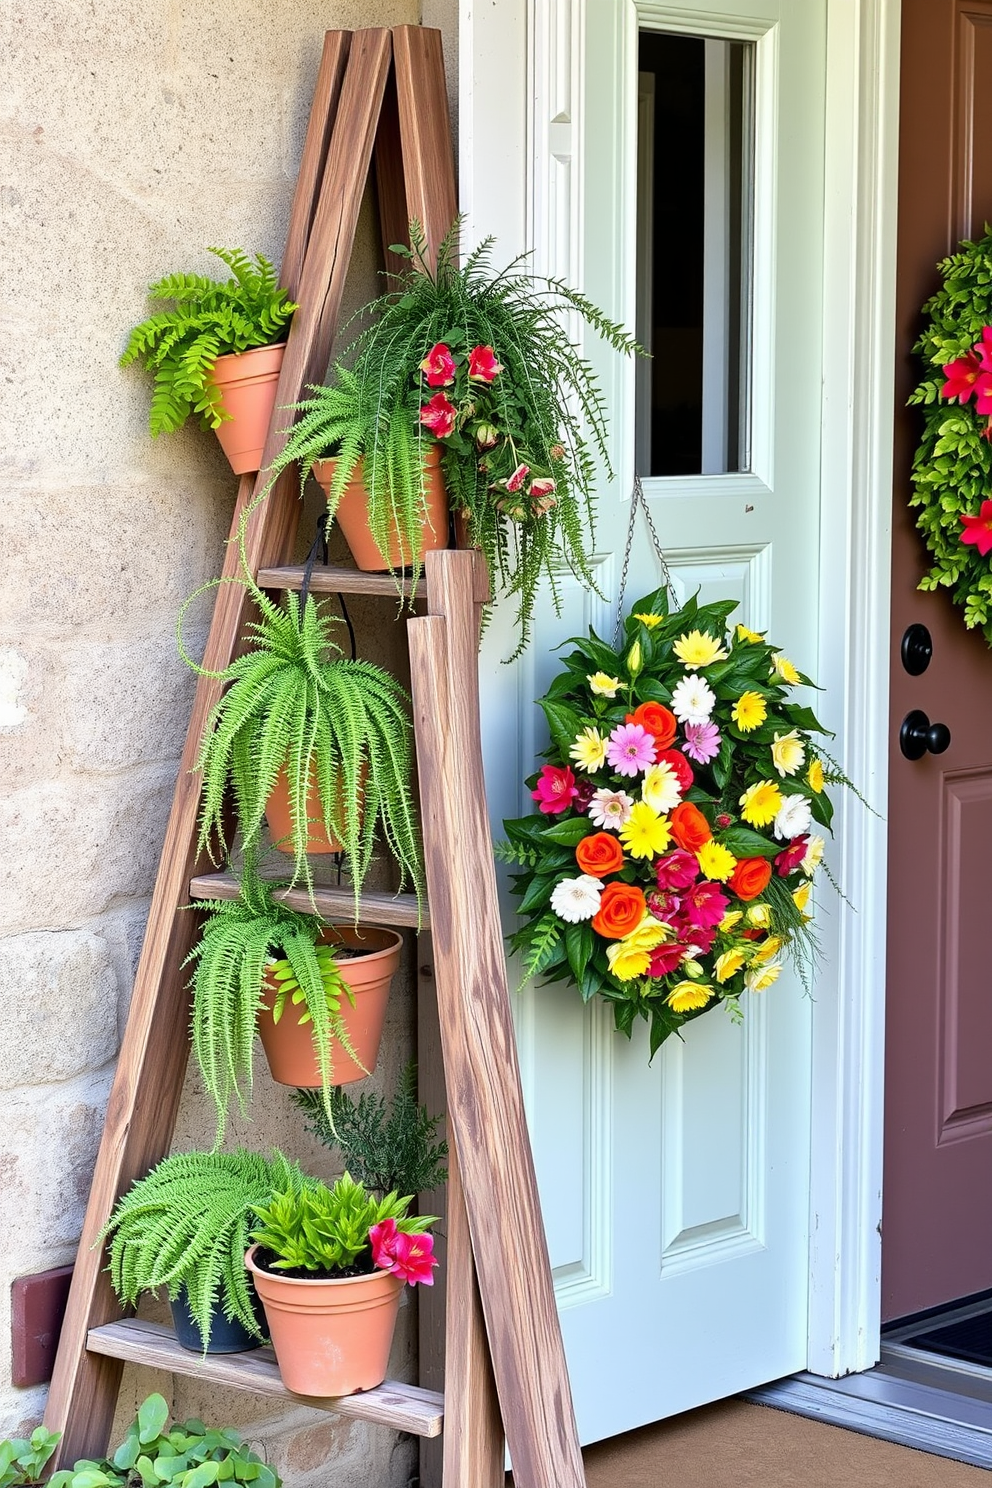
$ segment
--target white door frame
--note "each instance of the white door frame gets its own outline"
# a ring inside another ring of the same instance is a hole
[[[880,812],[887,791],[890,535],[900,0],[827,0],[824,359],[819,681],[825,690],[822,709],[844,767]],[[812,1141],[808,1368],[831,1377],[871,1367],[879,1357],[886,887],[886,824],[845,795],[838,813],[833,864],[850,904],[834,900],[825,935],[826,958],[817,981],[813,1014]],[[467,244],[491,233],[498,238],[496,263],[534,247],[538,266],[578,267],[582,194],[572,166],[583,79],[570,29],[582,23],[583,0],[459,0],[459,121],[460,189]],[[644,8],[678,26],[699,23],[692,6],[654,2]]]

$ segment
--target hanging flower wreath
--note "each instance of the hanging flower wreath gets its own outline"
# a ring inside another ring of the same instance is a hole
[[[944,284],[922,309],[928,323],[914,350],[926,363],[928,375],[908,401],[926,406],[924,433],[914,457],[912,475],[914,493],[909,504],[918,509],[917,523],[935,563],[918,587],[929,592],[942,585],[951,590],[954,602],[963,608],[967,628],[980,628],[992,645],[992,367],[992,234],[977,242],[963,241],[958,251],[939,265]]]
[[[728,635],[727,622],[736,600],[698,606],[694,599],[670,615],[664,588],[634,606],[619,653],[594,635],[579,640],[541,702],[552,737],[543,768],[527,782],[537,806],[533,814],[503,823],[507,837],[496,854],[521,870],[512,879],[523,923],[509,941],[523,955],[525,975],[575,983],[585,1001],[598,994],[613,1004],[616,1027],[630,1036],[636,1016],[649,1021],[651,1053],[683,1024],[722,1003],[739,1018],[741,996],[770,988],[781,972],[783,954],[789,949],[805,974],[814,948],[807,909],[813,875],[823,856],[824,840],[812,827],[830,828],[832,809],[824,784],[848,781],[810,735],[824,732],[810,708],[790,700],[793,687],[813,684],[760,635],[740,624]]]

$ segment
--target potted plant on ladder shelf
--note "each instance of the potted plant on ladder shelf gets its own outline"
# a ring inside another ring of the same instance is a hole
[[[279,286],[272,265],[259,253],[252,259],[239,250],[210,248],[231,270],[232,277],[223,282],[196,274],[170,274],[148,287],[150,298],[173,302],[173,308],[158,312],[134,328],[119,362],[123,367],[139,359],[156,375],[149,419],[152,436],[181,428],[192,414],[199,415],[203,426],[214,430],[236,475],[258,470],[274,405],[288,322],[297,307]]]

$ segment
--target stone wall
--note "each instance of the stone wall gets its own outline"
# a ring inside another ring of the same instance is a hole
[[[214,271],[206,244],[240,246],[279,258],[324,28],[416,22],[419,0],[119,0],[6,0],[2,8],[3,104],[2,227],[4,371],[0,599],[0,927],[4,989],[0,1179],[5,1221],[0,1249],[0,1437],[31,1427],[43,1410],[45,1389],[17,1390],[10,1383],[9,1300],[12,1277],[72,1261],[192,695],[192,677],[175,656],[174,626],[181,599],[217,572],[237,486],[212,437],[194,428],[152,442],[147,433],[148,378],[115,365],[130,327],[147,313],[146,285],[171,270]],[[190,1382],[128,1370],[118,1419],[152,1388],[160,1388],[177,1411],[237,1425],[261,1442],[290,1485],[399,1488],[416,1472],[416,1444],[387,1431],[295,1409],[282,1415],[248,1396],[196,1389]],[[301,1131],[284,1095],[264,1077],[250,1124],[235,1122],[228,1143],[280,1144],[322,1173],[329,1160]],[[408,978],[393,998],[382,1079],[388,1086],[412,1051],[413,1011]],[[367,199],[347,299],[352,307],[376,292],[377,223]],[[209,1146],[212,1121],[190,1077],[175,1144]],[[392,1368],[409,1376],[416,1366],[412,1307],[406,1307]],[[436,0],[434,9],[450,22],[454,5]],[[205,621],[202,609],[192,616],[193,640]],[[391,659],[397,643],[386,640],[378,655]]]

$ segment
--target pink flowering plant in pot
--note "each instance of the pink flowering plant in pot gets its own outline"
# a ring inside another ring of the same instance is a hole
[[[833,813],[826,784],[849,783],[813,736],[824,733],[811,709],[793,696],[795,687],[813,685],[768,640],[741,624],[727,628],[734,600],[670,611],[664,588],[636,604],[616,650],[594,634],[577,639],[540,704],[551,734],[543,765],[527,782],[535,805],[529,815],[504,822],[506,837],[496,854],[517,868],[512,887],[519,900],[520,925],[509,941],[523,956],[525,975],[575,984],[585,1002],[599,995],[612,1004],[617,1028],[629,1036],[638,1017],[649,1023],[651,1054],[685,1023],[722,1004],[739,1018],[743,998],[773,986],[790,951],[807,982],[815,946],[810,927],[811,882],[822,856]]]
[[[595,588],[590,565],[595,481],[599,467],[611,478],[605,405],[596,376],[564,330],[565,316],[575,313],[616,351],[626,355],[638,349],[634,340],[582,295],[559,280],[534,277],[516,260],[499,273],[491,267],[489,239],[458,264],[458,222],[431,263],[420,225],[412,223],[412,250],[393,245],[411,264],[395,289],[364,308],[365,324],[332,370],[327,387],[312,388],[272,473],[297,460],[304,478],[312,461],[333,456],[336,462],[327,500],[332,513],[361,461],[372,531],[383,552],[389,524],[395,520],[409,536],[403,550],[416,551],[415,533],[426,504],[425,454],[439,446],[450,509],[464,520],[468,541],[481,549],[488,563],[492,589],[515,600],[520,652],[528,642],[538,587],[544,578],[557,607],[557,572],[562,561],[587,585]]]

